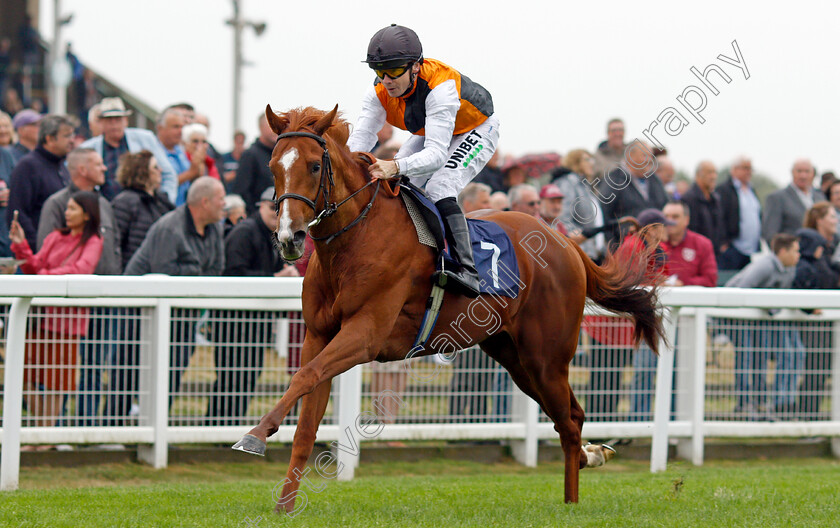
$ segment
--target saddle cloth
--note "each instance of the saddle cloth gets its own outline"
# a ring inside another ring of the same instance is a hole
[[[507,234],[498,224],[489,221],[467,218],[475,263],[481,282],[480,292],[514,298],[518,295],[521,283],[516,255],[511,241]],[[457,263],[451,257],[446,247],[443,221],[434,203],[422,190],[407,182],[400,182],[402,199],[415,226],[420,243],[436,249],[442,257],[435,260],[439,271],[441,266],[456,267]]]

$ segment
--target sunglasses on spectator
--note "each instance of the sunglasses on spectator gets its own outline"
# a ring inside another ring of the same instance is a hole
[[[411,66],[411,64],[407,64],[399,67],[387,69],[374,69],[374,71],[379,78],[383,80],[386,75],[393,80],[394,80],[403,75]]]

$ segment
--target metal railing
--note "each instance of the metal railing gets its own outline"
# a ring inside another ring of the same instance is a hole
[[[305,329],[300,316],[301,279],[59,276],[55,277],[0,276],[0,311],[5,328],[0,475],[0,489],[17,488],[21,444],[139,444],[138,457],[156,467],[166,466],[169,443],[234,443],[276,403],[297,368]],[[840,362],[836,361],[840,344],[840,298],[831,292],[681,288],[662,292],[672,347],[663,347],[658,362],[646,347],[635,351],[626,342],[627,324],[590,308],[570,375],[573,388],[587,414],[584,438],[652,438],[651,470],[666,468],[669,437],[677,438],[679,454],[701,465],[705,436],[840,436]],[[536,466],[539,440],[558,438],[551,422],[496,363],[475,348],[446,359],[437,356],[387,364],[362,365],[338,377],[317,440],[355,446],[366,441],[457,440],[508,440],[517,461]],[[346,468],[338,477],[349,480],[358,461],[359,449],[337,449],[337,456]],[[291,442],[297,418],[296,407],[270,442]],[[823,308],[819,315],[788,309],[770,315],[766,308]],[[379,427],[363,426],[372,414]],[[834,453],[840,455],[840,441],[833,439]]]

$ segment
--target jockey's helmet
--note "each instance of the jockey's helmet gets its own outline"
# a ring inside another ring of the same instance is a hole
[[[376,32],[369,42],[366,62],[373,69],[387,69],[401,66],[419,61],[422,62],[422,46],[416,32],[406,27],[393,24]]]

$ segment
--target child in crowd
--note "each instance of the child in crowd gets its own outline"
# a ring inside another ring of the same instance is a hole
[[[777,411],[787,410],[787,402],[783,403],[779,398],[786,399],[789,386],[792,372],[796,373],[795,364],[803,349],[798,331],[788,323],[777,321],[758,321],[748,324],[741,320],[724,320],[720,323],[733,329],[730,334],[735,350],[735,389],[737,400],[735,412],[746,414],[751,419],[759,419],[762,408],[769,413],[772,408],[764,401],[767,395],[766,378],[767,362],[773,350],[777,363],[775,385],[778,400],[773,407]],[[748,265],[726,283],[726,287],[788,289],[792,286],[800,256],[800,243],[796,236],[780,232],[771,239],[772,254],[761,257]]]

